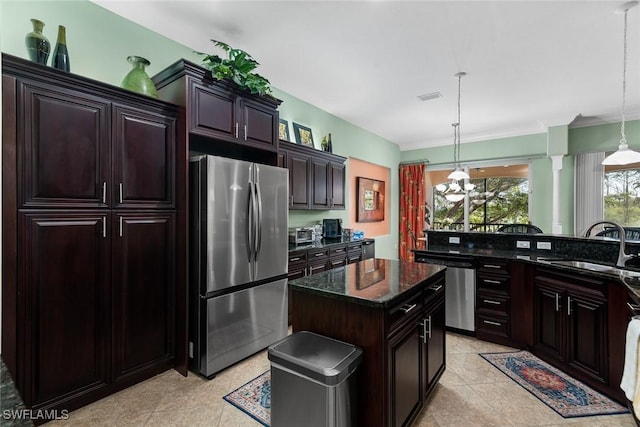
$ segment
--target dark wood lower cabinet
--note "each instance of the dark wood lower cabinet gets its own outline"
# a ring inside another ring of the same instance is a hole
[[[175,240],[175,216],[170,213],[120,213],[116,215],[113,229],[117,231],[114,238],[113,278],[114,332],[113,371],[115,381],[123,380],[156,367],[169,367],[173,356],[174,340],[174,308],[173,303],[175,268],[174,256]]]
[[[23,319],[26,323],[19,331],[18,339],[24,344],[18,348],[18,360],[24,362],[25,375],[18,377],[17,384],[28,407],[45,407],[58,400],[68,400],[106,387],[110,381],[109,374],[110,331],[108,327],[111,306],[110,267],[111,248],[103,233],[110,217],[105,212],[61,213],[28,212],[19,214],[20,259],[24,260],[19,271],[19,280],[25,285],[18,301],[30,315]]]
[[[389,342],[390,371],[390,379],[392,386],[391,404],[392,412],[392,426],[402,426],[415,417],[422,405],[421,362],[423,352],[418,323],[418,315],[416,318],[391,338]]]

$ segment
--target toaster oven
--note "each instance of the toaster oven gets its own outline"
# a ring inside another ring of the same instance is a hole
[[[315,238],[315,232],[313,227],[298,227],[294,228],[289,228],[289,243],[297,245],[304,243],[310,243],[314,242]]]

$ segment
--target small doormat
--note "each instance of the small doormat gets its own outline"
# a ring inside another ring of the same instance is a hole
[[[480,356],[489,362],[564,418],[580,417],[629,413],[628,409],[555,368],[526,351],[517,351],[515,352],[493,353],[480,353]]]
[[[270,421],[271,391],[270,372],[269,370],[262,374],[223,397],[228,402],[247,414],[263,425],[269,427]]]

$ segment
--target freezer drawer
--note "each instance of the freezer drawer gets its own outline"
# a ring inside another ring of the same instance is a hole
[[[287,335],[287,297],[286,278],[251,288],[217,297],[201,300],[201,322],[207,322],[200,327],[202,333],[199,373],[207,378],[223,369],[269,346]]]

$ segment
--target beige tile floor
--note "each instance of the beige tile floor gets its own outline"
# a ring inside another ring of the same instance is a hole
[[[613,426],[636,427],[631,415],[619,415],[564,419],[504,375],[479,356],[478,352],[491,352],[508,351],[512,349],[460,335],[447,334],[447,369],[440,382],[414,425],[422,427],[537,426],[554,426],[597,427]],[[79,426],[213,426],[228,427],[261,426],[257,422],[222,399],[225,395],[270,368],[265,350],[222,372],[214,380],[207,381],[193,374],[185,378],[174,371],[168,371],[144,382],[71,413],[70,420],[51,423],[46,425]]]

